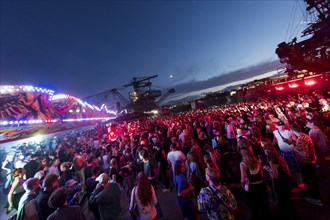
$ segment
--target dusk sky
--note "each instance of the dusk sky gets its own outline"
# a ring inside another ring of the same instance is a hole
[[[57,93],[71,94],[81,98],[127,84],[134,77],[149,76],[158,74],[160,76],[152,80],[157,89],[176,88],[176,97],[196,91],[201,92],[208,88],[215,88],[234,82],[272,71],[281,65],[275,51],[277,45],[283,41],[289,41],[294,37],[299,36],[304,25],[289,27],[290,17],[294,15],[294,24],[298,25],[305,8],[303,0],[263,0],[175,1],[62,1],[49,0],[45,1],[1,1],[0,22],[1,39],[0,50],[0,85],[34,85],[52,89]],[[294,4],[298,8],[293,15]],[[122,94],[126,95],[128,91],[124,90]]]

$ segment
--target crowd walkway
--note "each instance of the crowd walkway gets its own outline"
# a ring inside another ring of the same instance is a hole
[[[330,177],[325,177],[319,181],[321,191],[324,203],[324,207],[319,207],[306,202],[304,199],[306,193],[303,189],[295,188],[292,192],[291,198],[295,207],[296,208],[301,220],[328,220],[330,215],[330,186]],[[166,220],[173,220],[182,219],[181,212],[177,199],[177,194],[174,188],[169,192],[162,192],[162,186],[160,183],[156,193]],[[235,181],[228,186],[238,202],[238,208],[235,212],[235,219],[240,220],[251,220],[248,206],[246,205],[245,198],[245,193],[239,182]],[[122,210],[121,217],[122,220],[130,220],[131,218],[130,213],[128,209],[129,205],[129,198],[122,192],[121,197]],[[4,208],[1,208],[0,216],[0,220],[15,219],[16,209],[7,215]],[[81,204],[87,219],[89,219],[90,213],[87,208],[87,199],[84,199]],[[277,216],[278,212],[277,205],[271,202],[272,213],[275,219],[279,219]],[[0,200],[1,207],[4,207],[7,197],[1,195]],[[237,159],[230,162],[233,168],[237,167],[236,163],[240,162],[238,157]],[[207,216],[204,214],[200,215],[201,220],[206,220]],[[239,176],[239,169],[234,170],[235,174]]]

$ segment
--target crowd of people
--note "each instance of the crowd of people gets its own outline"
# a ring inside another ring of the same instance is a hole
[[[5,186],[4,191],[7,195],[7,213],[17,209],[16,219],[119,219],[122,211],[121,195],[125,195],[129,201],[129,209],[133,219],[162,219],[167,217],[163,215],[161,202],[157,198],[157,191],[164,193],[175,190],[183,219],[200,219],[200,213],[205,213],[209,219],[235,219],[235,211],[239,207],[229,185],[234,182],[240,182],[247,195],[245,203],[249,206],[252,219],[272,219],[273,214],[270,208],[270,200],[276,200],[283,219],[299,219],[299,215],[291,201],[290,193],[293,188],[300,188],[306,191],[305,201],[320,207],[324,206],[318,183],[328,177],[329,136],[330,112],[325,108],[329,102],[329,94],[314,93],[310,94],[301,94],[271,99],[261,99],[256,102],[229,104],[206,109],[190,111],[157,119],[139,119],[117,123],[111,127],[116,128],[109,141],[105,136],[101,139],[95,130],[73,133],[47,142],[39,147],[23,145],[12,149],[6,156],[2,164]],[[235,168],[240,171],[240,176],[235,175]],[[87,200],[87,208],[81,204]]]

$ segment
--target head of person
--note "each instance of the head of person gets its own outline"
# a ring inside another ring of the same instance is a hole
[[[290,130],[296,134],[300,134],[301,133],[301,129],[299,125],[295,123],[294,123],[290,125]]]
[[[5,160],[9,162],[13,162],[15,157],[15,154],[11,152],[6,155],[6,159]]]
[[[46,176],[43,180],[42,186],[44,190],[53,190],[59,188],[59,175],[54,173],[51,173],[47,175]]]
[[[149,154],[147,150],[143,149],[139,152],[139,158],[143,161],[147,161],[149,158]]]
[[[171,143],[170,148],[171,151],[173,151],[177,150],[177,145],[174,141],[174,143]]]
[[[105,173],[103,173],[99,175],[95,180],[104,185],[105,183],[106,185],[109,181],[109,176]]]
[[[70,167],[68,162],[63,162],[62,164],[61,162],[60,168],[61,172],[63,172],[69,169],[69,167]]]
[[[246,137],[242,136],[239,138],[238,137],[237,144],[239,150],[243,149],[247,149],[251,148],[251,146],[249,141]]]
[[[146,173],[142,172],[140,172],[137,177],[137,191],[138,197],[142,204],[146,206],[147,205],[151,203],[152,197],[151,184]]]
[[[67,188],[68,192],[73,191],[78,184],[78,183],[77,181],[73,179],[70,179],[66,181],[65,186]]]
[[[24,168],[16,168],[12,171],[11,176],[15,177],[19,177],[23,178],[23,176],[24,176],[26,172]]]
[[[187,154],[187,160],[190,162],[196,162],[197,161],[196,156],[194,152],[190,150]]]
[[[285,125],[281,120],[277,122],[276,125],[277,129],[280,130],[284,130],[284,125]]]
[[[42,183],[44,178],[45,178],[46,174],[47,173],[43,170],[38,171],[36,174],[35,172],[34,178],[38,178],[40,183]]]
[[[30,178],[28,179],[23,183],[23,187],[26,192],[28,192],[35,191],[38,187],[39,189],[39,179],[37,178]]]
[[[176,160],[175,163],[174,167],[174,171],[175,175],[178,175],[185,172],[185,166],[184,161],[180,160]]]
[[[46,166],[48,165],[48,161],[46,157],[41,157],[40,159],[41,165]]]
[[[101,171],[101,167],[97,166],[96,166],[92,168],[92,175],[95,176],[99,176],[99,175]],[[115,159],[114,157],[113,159]]]
[[[271,140],[269,138],[265,137],[261,139],[260,144],[262,148],[267,148],[267,146],[272,145]]]
[[[126,148],[123,153],[124,153],[125,157],[129,158],[131,155],[131,149],[130,148]]]
[[[214,148],[213,150],[213,147],[208,144],[205,144],[203,148],[204,151],[210,153],[208,152],[213,152]]]
[[[210,156],[211,155],[206,155],[208,154],[204,155],[203,159],[207,167],[210,167],[216,169],[216,166],[218,165],[215,164]]]
[[[154,136],[153,138],[152,136],[152,140],[155,144],[156,143],[160,142],[158,138],[159,137]]]
[[[191,142],[193,146],[198,146],[198,140],[194,139],[192,139]]]
[[[208,166],[205,170],[205,177],[207,181],[212,183],[212,184],[216,186],[220,185],[221,181],[220,180],[220,172],[217,170],[213,168],[209,167]]]
[[[110,161],[110,166],[113,167],[117,167],[117,159],[116,158],[112,158]]]
[[[171,138],[171,143],[176,143],[177,141],[177,137],[173,136]],[[176,146],[176,145],[175,144],[175,146]]]
[[[21,161],[23,161],[25,157],[24,156],[22,153],[20,153],[17,155],[17,159]]]
[[[307,119],[306,123],[306,127],[310,128],[311,129],[315,127],[313,126],[317,126],[317,124],[315,120],[313,119]]]
[[[85,159],[81,156],[76,156],[75,158],[74,156],[73,163],[76,170],[81,170],[85,163]]]
[[[242,157],[242,161],[247,165],[250,170],[252,170],[256,169],[259,163],[259,162],[254,155],[252,149],[250,148],[241,148],[240,151]]]
[[[66,200],[68,192],[67,188],[65,187],[60,187],[53,192],[49,198],[48,202],[48,206],[54,209],[60,208],[64,206],[66,204]]]
[[[275,148],[272,148],[268,147],[264,150],[266,157],[267,155],[267,159],[272,162],[276,164],[280,163],[279,162],[279,155]]]
[[[60,161],[59,158],[54,158],[52,166],[54,166],[58,167],[60,165]]]

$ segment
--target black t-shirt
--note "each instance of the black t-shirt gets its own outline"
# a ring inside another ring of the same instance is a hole
[[[160,148],[157,152],[156,150],[155,158],[157,162],[160,162],[160,169],[167,169],[168,165],[167,158],[167,156],[164,149],[162,148]]]
[[[109,174],[109,178],[113,178],[112,177],[114,174],[116,178],[116,182],[122,185],[123,183],[123,178],[119,173],[113,166],[112,168],[110,168]]]
[[[65,152],[65,149],[60,149],[58,153],[58,157],[60,161],[60,163],[66,162],[69,161],[69,157],[68,156]]]
[[[84,169],[85,179],[90,178],[88,177],[92,177],[92,171],[93,167],[91,166],[86,166]]]
[[[90,177],[86,179],[85,184],[87,194],[88,198],[90,195],[96,187],[96,186],[98,183],[95,179],[95,178]]]
[[[48,206],[48,201],[50,196],[52,192],[47,192],[44,191],[40,192],[36,198],[36,205],[39,216],[39,220],[47,220],[48,216],[52,214],[56,209],[53,209]]]
[[[59,181],[59,185],[61,186],[65,186],[65,183],[70,179],[72,179],[72,172],[69,168],[69,170],[64,171],[60,177]]]
[[[24,168],[26,171],[26,179],[34,177],[35,173],[36,173],[39,166],[39,163],[34,160],[32,160],[28,162],[24,167]]]

